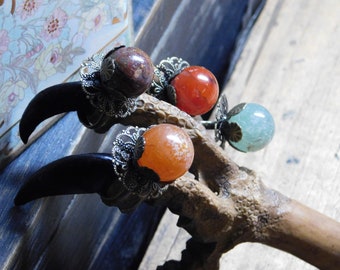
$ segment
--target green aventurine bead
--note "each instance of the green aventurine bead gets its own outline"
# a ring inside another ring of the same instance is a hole
[[[271,140],[274,134],[275,129],[275,125],[272,116],[268,110],[262,106],[258,104],[252,103],[243,103],[236,106],[229,112],[227,116],[227,120],[231,129],[229,139],[228,137],[229,144],[238,150],[244,152],[252,152],[257,151],[265,147]]]

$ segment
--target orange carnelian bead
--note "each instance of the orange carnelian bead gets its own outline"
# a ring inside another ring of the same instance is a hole
[[[154,126],[149,129],[143,134],[144,140],[144,149],[142,155],[137,161],[138,165],[141,167],[146,167],[154,171],[159,177],[161,182],[168,182],[173,181],[184,174],[190,167],[193,161],[194,155],[194,149],[190,138],[186,132],[177,126],[169,124],[159,124],[161,125]]]
[[[175,88],[176,96],[176,106],[180,109],[184,111],[193,116],[203,114],[207,112],[212,109],[216,102],[218,98],[219,92],[219,88],[218,83],[214,75],[210,71],[203,67],[199,66],[189,66],[181,71],[171,82],[171,85]]]

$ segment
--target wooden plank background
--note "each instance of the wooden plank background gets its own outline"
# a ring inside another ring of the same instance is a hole
[[[340,2],[336,0],[295,0],[297,1],[283,0],[279,1],[268,1],[255,26],[233,74],[223,91],[228,97],[230,107],[242,102],[257,102],[268,108],[273,114],[276,124],[276,134],[270,145],[262,151],[245,154],[237,152],[231,148],[226,149],[227,154],[241,165],[248,167],[262,174],[265,184],[303,203],[340,222],[340,14]],[[310,270],[316,268],[288,254],[263,245],[246,243],[238,246],[224,255],[221,261],[221,269],[289,269]],[[169,213],[164,216],[139,269],[154,269],[168,260],[178,259],[188,237],[187,233],[174,226],[177,218]]]
[[[131,214],[121,214],[118,209],[104,206],[97,195],[61,196],[38,200],[21,207],[13,207],[13,200],[19,188],[30,174],[52,161],[71,154],[94,152],[110,152],[116,131],[113,127],[108,134],[100,135],[84,128],[79,122],[76,113],[69,113],[57,123],[0,173],[0,269],[7,269],[115,269],[136,269],[143,257],[145,251],[163,213],[163,209],[152,207],[144,204]],[[135,44],[151,54],[155,63],[168,56],[179,56],[197,65],[203,65],[215,71],[221,82],[230,68],[236,39],[241,31],[246,36],[249,29],[247,23],[260,0],[224,0],[216,1],[176,0],[170,1],[158,0],[153,7],[151,15],[142,26]],[[155,259],[159,255],[154,253]]]

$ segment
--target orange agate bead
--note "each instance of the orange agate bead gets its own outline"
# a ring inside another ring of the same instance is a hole
[[[219,88],[218,83],[214,75],[207,69],[203,67],[199,66],[189,66],[181,71],[171,82],[171,85],[175,88],[176,96],[176,106],[180,109],[184,111],[193,116],[200,115],[205,113],[212,109],[216,102],[218,98],[219,92]]]
[[[194,150],[192,142],[190,138],[186,132],[177,126],[169,124],[159,124],[161,125],[154,126],[149,129],[143,134],[144,140],[144,149],[142,155],[137,161],[138,165],[141,167],[146,167],[154,171],[159,177],[161,182],[170,182],[175,180],[186,172],[190,167],[193,161],[194,155]]]

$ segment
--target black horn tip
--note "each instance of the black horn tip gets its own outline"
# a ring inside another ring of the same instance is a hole
[[[112,157],[108,154],[85,154],[79,155],[69,156],[55,161],[43,167],[29,177],[26,183],[21,187],[14,200],[14,205],[22,205],[33,200],[38,199],[43,197],[60,195],[73,194],[97,193],[100,195],[105,195],[107,190],[113,181],[117,181],[117,177],[114,172],[112,164]]]
[[[30,136],[38,125],[43,121],[53,116],[61,113],[73,111],[86,110],[85,108],[89,106],[89,102],[86,98],[86,95],[82,89],[82,85],[80,81],[75,82],[63,83],[49,87],[37,94],[28,105],[23,114],[19,126],[19,132],[21,140],[26,144]]]

